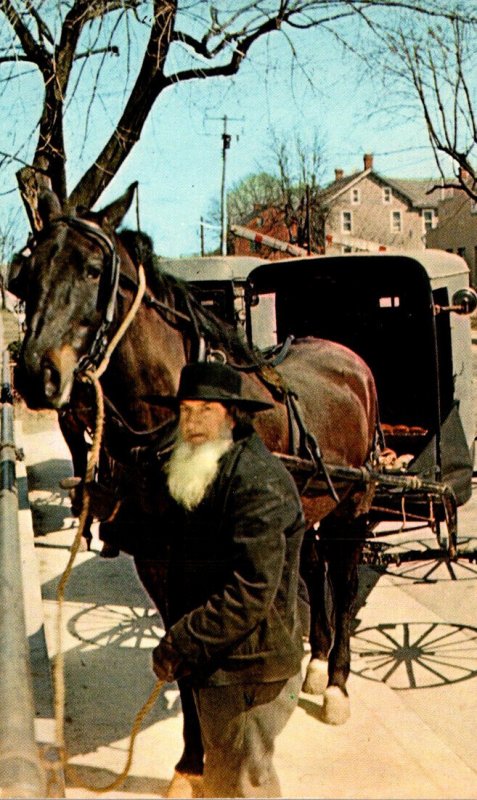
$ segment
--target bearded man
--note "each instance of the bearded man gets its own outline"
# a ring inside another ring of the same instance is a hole
[[[299,591],[299,556],[304,530],[304,518],[296,486],[281,461],[270,453],[252,427],[252,414],[271,408],[269,404],[243,396],[240,373],[225,364],[200,362],[183,368],[177,398],[151,397],[149,401],[174,405],[178,412],[178,438],[164,470],[169,502],[163,505],[158,527],[169,532],[166,545],[160,545],[164,562],[162,610],[167,618],[166,633],[153,652],[153,669],[158,678],[169,682],[188,676],[193,689],[205,755],[203,790],[205,797],[280,797],[280,783],[272,762],[275,740],[297,705],[302,680],[303,616]],[[141,559],[136,557],[138,571],[144,581]]]

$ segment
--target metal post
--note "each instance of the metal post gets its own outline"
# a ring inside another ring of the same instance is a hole
[[[35,713],[25,619],[18,517],[18,503],[15,466],[16,458],[14,442],[13,407],[10,383],[9,355],[7,351],[3,353],[0,461],[0,797],[17,798],[38,798],[46,796],[46,784],[34,732]]]
[[[227,214],[226,191],[226,152],[230,147],[231,137],[227,131],[227,115],[224,115],[223,120],[223,129],[222,140],[223,144],[222,151],[222,172],[221,195],[221,254],[226,257],[227,254]]]
[[[310,188],[308,184],[306,186],[306,235],[307,251],[307,255],[310,256],[311,254],[311,220],[310,197]]]

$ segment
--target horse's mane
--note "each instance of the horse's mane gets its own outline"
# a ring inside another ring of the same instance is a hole
[[[142,231],[124,230],[119,234],[121,241],[134,261],[143,265],[145,272],[147,285],[157,299],[173,303],[173,307],[185,314],[193,313],[199,330],[213,348],[224,349],[239,365],[260,365],[264,363],[264,358],[258,348],[249,346],[242,332],[226,321],[218,318],[215,314],[201,304],[192,286],[187,282],[162,271],[159,259],[154,255],[152,238]]]

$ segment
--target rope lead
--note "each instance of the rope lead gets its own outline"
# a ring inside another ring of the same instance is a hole
[[[64,770],[76,775],[72,766],[68,764],[64,733],[65,682],[64,677],[64,657],[62,643],[62,614],[66,585],[70,577],[89,513],[90,499],[87,487],[94,479],[95,470],[98,463],[104,427],[104,398],[102,388],[99,380],[108,367],[111,355],[134,318],[140,305],[145,289],[146,284],[143,266],[139,264],[138,273],[138,290],[127,314],[107,347],[101,363],[96,370],[88,370],[81,375],[81,379],[92,383],[95,390],[96,407],[95,424],[92,444],[88,459],[83,488],[83,502],[77,530],[71,548],[68,562],[58,584],[56,596],[58,605],[57,626],[57,651],[54,661],[54,687],[55,695],[54,702],[57,745],[60,753]],[[113,790],[124,781],[128,774],[132,761],[135,740],[144,719],[153,707],[165,682],[157,681],[149,697],[137,714],[132,727],[126,763],[121,773],[108,785],[100,788],[85,784],[81,780],[77,781],[81,787],[97,793],[101,793]]]

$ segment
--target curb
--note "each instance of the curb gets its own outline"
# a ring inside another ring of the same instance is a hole
[[[16,479],[18,496],[19,518],[18,522],[22,560],[22,572],[26,626],[30,653],[30,664],[36,717],[34,721],[35,739],[39,748],[43,766],[45,770],[48,798],[65,798],[65,784],[62,764],[59,749],[56,743],[56,732],[53,685],[45,632],[41,587],[36,552],[34,544],[34,532],[32,514],[28,494],[28,481],[25,461],[16,461]],[[17,449],[20,453],[23,441],[21,421],[15,419],[15,440]]]

